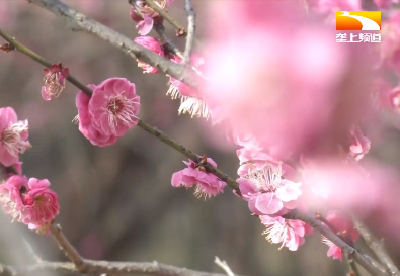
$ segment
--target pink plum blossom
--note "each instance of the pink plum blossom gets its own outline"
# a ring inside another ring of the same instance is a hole
[[[49,189],[50,183],[47,179],[39,180],[35,178],[31,178],[28,180],[25,176],[13,175],[0,185],[0,201],[5,212],[10,215],[13,219],[28,225],[44,226],[52,221],[58,214],[59,210],[58,197],[56,193]]]
[[[282,215],[287,213],[291,209],[298,207],[299,203],[298,200],[302,193],[301,188],[302,182],[298,183],[282,178],[283,174],[282,165],[275,166],[268,164],[263,169],[254,171],[245,178],[241,178],[237,179],[242,196],[248,203],[250,211],[257,215]]]
[[[152,30],[154,23],[162,24],[164,18],[161,16],[149,6],[148,6],[144,0],[136,0],[134,4],[135,6],[131,8],[130,13],[131,18],[138,23],[136,27],[141,35],[146,35]],[[165,9],[173,2],[169,0],[156,0],[153,2],[161,8]]]
[[[23,121],[17,120],[17,115],[12,107],[6,107],[4,108],[0,108],[0,135],[1,139],[0,148],[0,163],[7,167],[8,167],[18,162],[19,153],[24,153],[27,148],[28,150],[31,146],[28,141],[28,121],[26,120]]]
[[[140,44],[146,48],[150,50],[163,57],[164,57],[164,52],[158,40],[153,37],[149,36],[139,36],[134,39],[134,41]],[[138,66],[144,70],[144,73],[148,73],[152,74],[157,72],[159,70],[158,69],[140,61],[138,61]]]
[[[52,97],[56,97],[60,96],[64,89],[65,89],[66,79],[69,75],[69,69],[67,68],[63,68],[62,64],[58,64],[53,64],[49,69],[47,68],[44,69],[45,75],[43,88],[42,86],[42,95],[44,99],[48,101],[52,99]]]
[[[397,190],[399,175],[387,165],[384,166],[371,160],[364,160],[362,166],[356,161],[345,156],[331,156],[330,158],[302,159],[303,168],[302,173],[304,186],[310,188],[303,191],[311,190],[311,193],[303,193],[303,199],[309,208],[314,209],[318,209],[326,207],[340,209],[347,212],[350,212],[358,216],[365,216],[378,210],[388,216],[392,208],[398,208],[398,203],[393,197],[393,191]]]
[[[76,105],[78,109],[79,129],[92,144],[100,147],[111,145],[115,142],[117,137],[121,137],[131,128],[137,125],[138,121],[137,115],[140,109],[140,97],[136,95],[136,89],[134,84],[123,78],[111,78],[104,81],[99,85],[88,85],[93,90],[93,94],[90,98],[81,91],[77,94]]]
[[[368,138],[368,137],[364,135],[362,131],[359,127],[353,126],[350,130],[350,139],[349,156],[353,158],[357,161],[361,160],[370,150],[371,146],[371,142]]]
[[[335,148],[340,141],[344,141],[352,124],[364,120],[373,113],[370,81],[372,77],[372,63],[367,54],[371,47],[365,44],[337,43],[331,38],[335,36],[335,30],[319,21],[302,16],[302,12],[292,1],[256,1],[248,6],[245,1],[210,1],[209,6],[209,37],[207,45],[207,76],[211,76],[203,88],[203,96],[214,115],[213,107],[217,107],[221,123],[229,124],[233,129],[257,137],[261,147],[269,150],[274,146],[274,158],[281,159],[291,154],[295,156],[308,151],[323,154]],[[229,14],[219,13],[221,9],[229,9]]]
[[[178,110],[178,114],[183,114],[187,113],[193,117],[203,117],[208,119],[211,115],[211,111],[209,107],[204,100],[202,96],[199,92],[180,81],[169,76],[170,78],[169,82],[170,86],[167,92],[167,95],[170,95],[172,99],[180,98],[181,102],[180,106]],[[204,63],[205,63],[203,58],[196,55],[192,55],[190,63],[192,67],[191,68],[204,82],[207,78],[202,71]],[[175,63],[181,63],[181,59],[177,56],[173,56],[170,60]]]
[[[348,240],[355,242],[359,236],[357,231],[354,229],[354,225],[350,219],[345,217],[335,210],[336,211],[329,211],[326,219],[328,224],[327,226],[337,235],[343,239]],[[330,241],[323,237],[323,242],[329,246],[329,249],[327,253],[327,257],[331,257],[334,259],[342,260],[343,251],[337,246]]]
[[[304,237],[307,233],[307,225],[302,221],[298,220],[286,219],[280,216],[272,217],[265,215],[258,216],[267,229],[262,234],[267,235],[266,240],[273,244],[282,244],[279,250],[286,246],[290,251],[296,251],[305,241]]]
[[[99,131],[92,122],[92,120],[89,111],[89,105],[90,97],[86,94],[81,91],[77,93],[76,101],[76,105],[78,109],[78,116],[75,118],[78,119],[79,125],[79,129],[86,138],[90,141],[92,145],[102,147],[111,145],[115,143],[117,138],[115,135],[109,134],[107,135]],[[92,85],[87,86],[92,89],[96,86]]]
[[[226,185],[226,183],[213,174],[206,171],[205,167],[200,164],[197,164],[191,160],[187,162],[183,161],[187,166],[187,168],[177,172],[172,175],[171,183],[173,187],[184,187],[189,188],[195,185],[194,195],[199,198],[203,196],[206,198],[208,197],[215,196],[219,193],[222,193]],[[210,158],[207,158],[207,162],[213,166],[213,167],[217,168],[217,164]]]

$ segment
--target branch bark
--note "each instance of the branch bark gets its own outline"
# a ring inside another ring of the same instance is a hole
[[[86,274],[91,275],[99,275],[103,274],[112,275],[145,275],[168,276],[227,276],[224,274],[202,272],[160,263],[156,261],[152,262],[115,262],[99,261],[85,260],[86,268]],[[32,273],[40,273],[45,271],[60,272],[81,275],[81,273],[72,262],[43,262],[37,264],[25,266],[14,266],[0,265],[0,276],[25,276]]]
[[[67,21],[72,29],[76,31],[85,31],[94,34],[118,48],[128,55],[135,59],[137,59],[159,69],[162,72],[169,75],[195,89],[198,87],[199,78],[195,73],[189,70],[185,70],[183,66],[172,62],[165,58],[158,55],[150,50],[135,42],[126,36],[121,34],[106,26],[66,5],[59,0],[27,0],[28,2],[40,6],[61,17]]]
[[[391,274],[391,275],[400,276],[400,272],[398,268],[396,266],[391,259],[389,255],[386,251],[382,243],[378,241],[378,240],[370,231],[367,227],[362,221],[355,217],[353,217],[353,222],[356,230],[361,234],[368,245],[375,253],[378,258],[382,263],[383,265],[387,266]]]

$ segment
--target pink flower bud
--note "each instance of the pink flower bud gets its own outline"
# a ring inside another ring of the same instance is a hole
[[[45,75],[44,81],[44,85],[42,88],[42,95],[44,99],[49,101],[53,98],[51,97],[56,97],[60,96],[63,90],[65,89],[66,79],[69,75],[69,69],[67,68],[63,68],[61,63],[59,64],[54,64],[49,68],[51,69],[46,68],[44,69]]]

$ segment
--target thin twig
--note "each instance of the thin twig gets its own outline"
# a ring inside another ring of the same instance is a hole
[[[386,251],[382,243],[378,241],[378,239],[374,236],[363,222],[357,218],[353,216],[353,221],[355,228],[363,237],[367,244],[374,252],[383,265],[387,266],[391,274],[392,275],[399,276],[400,272]]]
[[[351,256],[347,255],[346,256],[347,262],[349,266],[350,274],[350,275],[355,276],[362,276],[358,269],[356,264],[352,258]]]
[[[188,22],[187,35],[186,39],[185,48],[182,61],[182,65],[185,66],[190,62],[190,59],[193,46],[195,29],[195,13],[193,9],[191,4],[191,0],[185,0],[185,9],[187,13]]]
[[[160,7],[152,0],[145,0],[146,4],[149,6],[160,15],[169,22],[172,26],[176,28],[178,32],[182,34],[183,37],[186,37],[188,34],[183,25],[178,22],[164,10]],[[194,43],[199,47],[202,47],[201,42],[195,38],[193,38]]]
[[[228,276],[235,276],[235,275],[230,268],[226,262],[227,261],[222,261],[217,257],[215,257],[215,263],[219,266],[226,272]]]
[[[182,65],[174,63],[165,58],[160,56],[152,51],[145,48],[131,39],[96,21],[66,5],[59,0],[26,0],[29,2],[35,4],[44,8],[66,20],[73,29],[77,31],[85,31],[93,34],[108,42],[112,45],[118,48],[128,55],[147,64],[159,69],[162,72],[182,82],[195,89],[198,87],[199,78],[196,73],[187,70],[185,71]]]
[[[48,68],[49,68],[54,64],[50,62],[46,60],[46,59],[35,53],[29,49],[24,45],[8,34],[4,31],[5,30],[0,29],[0,36],[2,37],[14,46],[15,50],[29,57],[33,60],[43,65]],[[66,79],[75,86],[87,94],[90,93],[90,89],[86,86],[80,83],[78,80],[71,76],[70,76]]]
[[[182,53],[178,48],[166,34],[165,32],[165,28],[163,25],[155,24],[154,27],[153,27],[158,34],[168,45],[170,50],[177,56],[181,58],[183,58],[183,54]]]
[[[64,235],[61,230],[61,226],[59,224],[55,225],[53,223],[50,227],[50,231],[60,248],[65,254],[69,260],[73,263],[77,271],[82,272],[82,273],[86,272],[86,263],[84,259],[80,256],[78,252],[72,245]]]

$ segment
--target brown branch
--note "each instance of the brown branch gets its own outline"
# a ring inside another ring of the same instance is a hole
[[[400,271],[399,270],[396,266],[391,259],[389,255],[386,251],[382,243],[378,241],[378,240],[370,231],[367,227],[362,221],[355,217],[353,217],[353,221],[355,229],[362,235],[367,244],[374,252],[383,265],[387,266],[392,276],[393,275],[398,276],[400,275]]]
[[[369,257],[365,256],[350,246],[337,236],[327,227],[319,220],[313,216],[299,210],[295,209],[288,214],[283,217],[290,219],[297,219],[301,220],[305,222],[311,226],[316,230],[323,236],[339,247],[342,251],[367,270],[371,275],[380,276],[388,276],[388,275],[383,267]]]
[[[153,27],[158,34],[161,38],[163,40],[167,43],[169,51],[170,51],[175,55],[181,58],[183,57],[183,55],[178,48],[166,34],[165,32],[165,28],[163,25],[155,24],[154,27]]]
[[[167,276],[227,276],[223,274],[204,272],[177,267],[160,263],[156,261],[152,262],[115,262],[99,261],[85,260],[86,268],[85,274],[92,275],[99,275],[103,274],[112,275],[144,275]],[[75,267],[74,263],[68,262],[43,262],[38,264],[23,266],[16,266],[0,265],[0,276],[25,276],[34,273],[42,273],[47,271],[80,275],[82,272]]]
[[[195,29],[195,13],[193,9],[191,4],[191,0],[185,0],[185,9],[187,13],[188,22],[187,35],[186,39],[185,48],[182,61],[182,65],[185,66],[190,62],[191,54],[193,46]]]
[[[184,70],[184,67],[179,64],[174,63],[145,48],[131,39],[96,21],[64,4],[64,3],[59,0],[27,0],[28,2],[40,6],[61,17],[67,21],[73,30],[80,31],[85,31],[94,34],[118,48],[128,55],[145,63],[157,68],[162,72],[182,82],[195,89],[198,85],[199,78],[195,73],[190,70]]]

